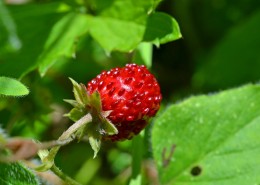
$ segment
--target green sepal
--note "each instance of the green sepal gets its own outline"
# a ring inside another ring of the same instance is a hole
[[[42,162],[42,164],[41,165],[36,167],[37,168],[33,168],[37,171],[42,172],[49,170],[54,164],[54,160],[49,160],[48,154],[49,156],[49,151],[47,150],[39,150],[38,152],[38,156],[41,158]]]
[[[89,142],[91,146],[91,147],[94,151],[94,155],[93,157],[94,159],[97,155],[99,151],[101,146],[101,142],[102,136],[98,133],[89,133]]]
[[[97,90],[89,96],[89,100],[92,107],[91,109],[91,113],[93,116],[93,122],[96,122],[97,126],[98,124],[98,129],[101,135],[113,135],[118,133],[118,131],[117,129],[111,122],[107,117],[109,116],[112,111],[102,111],[102,105],[100,95]]]
[[[62,100],[68,103],[74,107],[76,108],[80,108],[83,106],[81,105],[75,100],[67,99]]]
[[[98,113],[102,112],[102,105],[100,95],[98,91],[96,91],[92,93],[89,98],[89,102]]]
[[[77,103],[84,107],[84,105],[88,104],[88,97],[86,89],[84,85],[83,84],[79,84],[71,78],[69,78],[73,85],[73,90],[74,96],[76,100],[76,102],[79,102]]]
[[[69,118],[73,121],[75,122],[81,118],[85,115],[86,115],[86,112],[81,109],[76,108],[72,108],[70,112],[64,115],[65,116]]]
[[[85,84],[78,84],[77,82],[70,78],[73,85],[73,89],[75,100],[63,100],[70,104],[74,107],[69,113],[65,115],[75,122],[87,114],[90,113],[92,117],[92,122],[89,123],[76,131],[76,136],[79,141],[86,135],[88,136],[89,140],[91,146],[94,151],[94,159],[100,149],[102,137],[107,135],[111,135],[118,134],[118,130],[107,117],[109,116],[112,111],[102,111],[102,104],[100,95],[98,91],[96,91],[91,94],[88,93]]]
[[[118,134],[118,130],[117,129],[107,117],[111,112],[112,111],[103,111],[105,112],[101,112],[100,117],[101,120],[100,120],[102,124],[100,128],[101,132],[103,130],[106,132],[104,133],[100,133],[102,134],[111,135]]]

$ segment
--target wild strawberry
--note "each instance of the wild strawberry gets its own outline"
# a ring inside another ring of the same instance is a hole
[[[122,68],[114,68],[107,72],[103,72],[96,77],[88,83],[87,87],[87,91],[90,95],[96,91],[100,94],[100,98],[102,103],[102,111],[111,111],[107,118],[111,121],[118,130],[118,134],[110,135],[105,135],[102,139],[109,139],[113,141],[121,140],[130,139],[135,135],[139,133],[147,124],[149,118],[155,115],[159,108],[162,97],[160,92],[160,88],[158,83],[154,76],[149,72],[147,68],[143,65],[139,66],[135,64],[128,64]]]

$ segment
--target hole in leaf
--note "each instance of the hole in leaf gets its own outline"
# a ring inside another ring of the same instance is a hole
[[[201,174],[202,170],[203,169],[199,166],[194,166],[191,170],[190,172],[192,176],[197,176]]]

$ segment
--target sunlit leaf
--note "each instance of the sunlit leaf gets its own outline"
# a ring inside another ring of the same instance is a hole
[[[5,77],[0,77],[0,94],[8,96],[23,96],[29,94],[29,91],[27,87],[22,84],[22,83],[17,80],[11,78]]]
[[[174,18],[167,14],[159,12],[154,12],[156,13],[151,14],[148,18],[146,26],[146,31],[144,37],[144,41],[147,41],[152,42],[156,45],[162,44],[166,43],[170,41],[176,40],[182,37],[179,26],[177,22]]]
[[[145,29],[144,26],[134,21],[121,20],[120,18],[108,17],[98,17],[88,16],[88,18],[90,26],[90,33],[93,38],[98,41],[98,42],[102,47],[108,51],[116,50],[123,51],[129,51],[133,49],[142,41],[142,37],[144,33]],[[145,22],[145,17],[143,16],[138,18],[144,20]]]
[[[234,184],[238,185],[253,184],[260,184],[260,178],[259,174],[260,168],[260,134],[260,85],[248,85],[243,87],[222,92],[214,95],[193,97],[181,103],[171,106],[160,116],[156,120],[154,124],[152,141],[153,141],[154,156],[158,167],[161,181],[162,184],[189,185],[193,184],[200,185],[229,185]]]
[[[64,3],[58,2],[52,2],[48,3],[29,3],[17,6],[6,6],[8,9],[16,25],[17,34],[23,46],[19,50],[19,52],[11,52],[2,47],[5,45],[0,44],[1,59],[0,62],[0,74],[4,76],[11,76],[16,78],[20,78],[25,75],[29,72],[37,68],[37,60],[43,48],[44,43],[53,25],[65,12],[69,11],[70,7]],[[4,40],[8,39],[6,34],[3,34],[1,24],[0,25],[0,37],[4,37]]]
[[[75,55],[76,49],[76,43],[77,39],[85,33],[86,33],[88,29],[88,25],[86,17],[82,14],[81,14],[72,13],[65,16],[59,21],[55,24],[45,44],[43,53],[40,56],[38,60],[39,64],[39,70],[41,75],[43,76],[52,65],[62,57],[72,57]]]
[[[166,14],[162,13],[152,13],[149,15],[150,12],[153,8],[153,6],[157,6],[158,1],[140,1],[124,0],[126,1],[115,0],[104,3],[97,4],[98,16],[89,16],[90,32],[91,35],[105,50],[110,51],[115,50],[127,52],[132,50],[136,48],[142,41],[152,42],[156,44],[164,43],[175,40],[181,37],[180,31],[177,22],[170,16]]]

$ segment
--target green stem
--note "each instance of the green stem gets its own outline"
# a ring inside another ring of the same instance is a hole
[[[87,114],[84,116],[67,129],[59,138],[57,141],[58,142],[62,142],[68,140],[69,140],[70,143],[74,138],[72,138],[70,139],[77,130],[82,127],[91,122],[92,122],[92,118],[91,114]],[[49,152],[44,150],[40,150],[38,153],[42,153],[39,155],[42,161],[42,165],[39,166],[35,168],[35,170],[40,171],[46,171],[51,168],[54,164],[54,159],[61,146],[60,145],[52,148]]]
[[[60,141],[68,139],[70,137],[81,127],[92,121],[92,116],[89,114],[88,114],[84,116],[76,122],[70,127],[59,137],[58,141]],[[48,156],[49,160],[54,160],[54,158],[56,155],[60,148],[60,146],[55,146],[57,147],[53,147],[50,151],[49,155]]]
[[[92,117],[91,114],[88,113],[76,122],[70,127],[60,136],[58,140],[64,140],[68,138],[74,133],[82,126],[86,125],[86,124],[91,122],[92,121]]]
[[[53,165],[51,168],[52,171],[59,177],[63,180],[69,185],[81,185],[80,183],[76,182],[76,181],[65,174],[54,164]]]
[[[144,145],[142,136],[138,135],[134,137],[132,141],[132,179],[136,179],[139,174],[140,174],[141,170],[142,161],[143,157],[143,147]]]
[[[41,149],[47,149],[52,148],[58,146],[63,146],[68,144],[74,140],[74,137],[70,137],[70,138],[63,140],[57,140],[51,141],[40,143],[38,143],[38,148]]]

